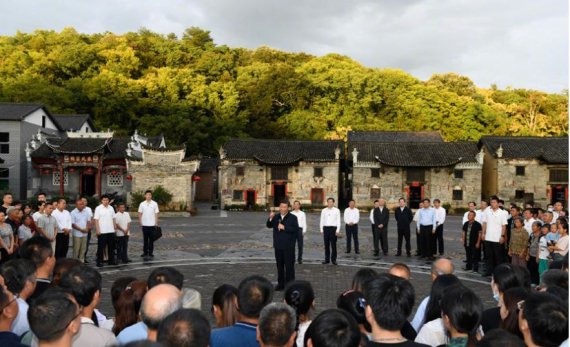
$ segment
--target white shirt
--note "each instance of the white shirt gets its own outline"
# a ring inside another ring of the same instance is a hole
[[[312,321],[309,321],[305,322],[299,323],[298,332],[297,330],[296,345],[299,346],[304,346],[304,337],[306,332]]]
[[[59,209],[55,209],[52,213],[52,216],[56,219],[58,227],[58,233],[64,233],[63,229],[67,229],[71,230],[72,228],[71,214],[66,210],[60,211]]]
[[[524,219],[524,227],[529,234],[529,236],[532,232],[532,227],[533,223],[537,221],[537,220],[531,217],[529,220]]]
[[[36,213],[33,213],[32,217],[35,223],[37,223],[39,219],[43,214],[38,211],[34,212]]]
[[[106,207],[101,204],[95,209],[94,218],[99,224],[99,230],[101,234],[114,233],[115,231],[114,223],[115,213],[113,208],[110,204]]]
[[[475,221],[481,223],[481,211],[479,210],[475,210]],[[462,220],[462,225],[466,223],[468,220],[468,215],[470,211],[466,211],[468,212],[465,212]]]
[[[115,215],[115,223],[119,226],[124,230],[128,230],[129,223],[131,223],[131,218],[128,212],[117,212]],[[125,236],[124,232],[118,229],[116,229],[116,236],[120,237]]]
[[[359,210],[356,208],[349,208],[351,207],[344,209],[344,214],[343,218],[346,225],[351,224],[349,223],[358,224],[359,222],[360,217]]]
[[[436,222],[438,226],[441,225],[443,225],[445,222],[446,216],[446,212],[444,208],[440,206],[439,208],[434,208],[436,216]]]
[[[430,296],[428,296],[423,299],[418,307],[413,319],[411,323],[412,327],[417,331],[415,332],[419,332],[424,323],[423,321],[425,316],[425,312],[427,308],[427,304],[429,303]]]
[[[28,323],[27,314],[29,306],[24,299],[20,298],[16,299],[18,305],[19,311],[16,318],[12,323],[11,330],[16,335],[20,336],[30,330],[29,321]]]
[[[298,221],[299,228],[301,228],[304,235],[305,232],[306,234],[307,229],[306,216],[305,212],[304,212],[300,210],[298,211],[294,210],[290,212],[290,213],[296,216]]]
[[[559,213],[555,211],[552,211],[553,217],[553,223],[555,223],[559,217]]]
[[[152,200],[149,202],[145,201],[141,202],[137,211],[142,214],[141,222],[142,226],[155,226],[157,221],[156,216],[159,212],[158,204]]]
[[[418,333],[414,342],[426,344],[433,347],[443,345],[447,343],[447,337],[443,321],[440,317],[436,319],[431,321],[424,324]]]
[[[507,224],[507,212],[499,208],[495,211],[491,208],[489,208],[484,211],[482,218],[483,223],[486,224],[485,241],[495,242],[499,242],[501,238],[502,232],[502,227]]]
[[[373,208],[370,212],[370,220],[372,225],[374,225],[374,218],[373,213],[374,215],[374,210]]]
[[[323,232],[325,226],[330,227],[336,227],[336,233],[340,233],[340,226],[341,222],[340,215],[340,210],[335,207],[330,208],[326,207],[328,208],[323,209],[321,213],[320,224],[320,231]]]

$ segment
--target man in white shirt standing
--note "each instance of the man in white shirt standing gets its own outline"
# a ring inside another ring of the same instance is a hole
[[[374,200],[373,204],[373,208],[370,211],[370,219],[372,230],[372,234],[374,239],[375,237],[376,233],[376,227],[377,227],[374,222],[374,212],[379,206],[379,200]],[[376,254],[376,250],[375,248],[375,252]]]
[[[293,211],[290,212],[296,216],[298,221],[299,227],[299,231],[297,236],[298,254],[298,264],[302,264],[304,236],[307,230],[306,215],[301,209],[301,205],[299,201],[295,200],[293,206]]]
[[[91,238],[91,231],[94,224],[93,219],[93,210],[89,207],[87,198],[82,196],[81,201],[82,199],[84,206],[85,204],[85,209],[89,215],[89,220],[90,222],[88,227],[89,227],[87,234],[86,246],[84,256],[84,263],[88,265],[87,256],[87,255]]]
[[[359,220],[360,219],[359,210],[355,206],[355,201],[350,199],[349,203],[349,207],[345,209],[343,218],[345,223],[346,237],[347,237],[346,242],[346,252],[347,254],[351,252],[351,239],[354,239],[354,244],[355,254],[359,254],[358,226]]]
[[[528,208],[527,208],[523,211],[524,223],[524,227],[530,235],[532,232],[532,224],[537,221],[537,220],[533,218],[533,216],[532,209]]]
[[[140,257],[148,257],[153,258],[154,242],[152,238],[152,233],[154,229],[158,226],[159,217],[158,216],[159,211],[158,204],[152,200],[152,191],[148,189],[145,193],[145,201],[141,202],[138,209],[139,222],[142,227],[143,237],[143,253]]]
[[[131,220],[130,216],[128,212],[126,212],[126,207],[124,203],[118,203],[118,210],[115,216],[116,228],[117,252],[117,256],[123,264],[130,262],[130,260],[128,257],[128,241],[130,233],[130,226]]]
[[[65,258],[67,254],[69,246],[69,240],[72,227],[71,214],[66,209],[66,199],[60,198],[57,202],[57,208],[52,212],[52,216],[57,220],[58,228],[56,239],[55,253],[56,259]]]
[[[37,211],[33,213],[32,217],[35,223],[37,224],[39,220],[39,219],[44,213],[46,202],[44,201],[39,201],[37,204],[38,209]]]
[[[104,195],[101,198],[101,204],[95,209],[94,216],[95,225],[98,241],[96,267],[103,267],[103,251],[106,246],[109,260],[109,265],[116,265],[115,258],[115,212],[112,206],[109,205],[109,200],[108,196]]]
[[[320,226],[320,231],[324,238],[325,254],[325,259],[321,264],[327,264],[331,262],[335,265],[337,265],[336,258],[337,260],[337,245],[336,247],[337,238],[340,232],[340,210],[334,206],[335,199],[330,196],[327,200],[327,207],[321,211]]]
[[[441,205],[441,201],[438,199],[434,199],[434,208],[436,215],[436,232],[434,240],[437,244],[433,246],[433,251],[435,252],[439,251],[440,256],[443,256],[444,252],[444,241],[443,237],[444,225],[446,217],[446,211]]]
[[[482,217],[483,222],[482,239],[484,240],[486,252],[486,260],[487,264],[486,273],[483,274],[484,277],[491,276],[496,266],[505,262],[505,257],[504,246],[506,239],[507,212],[499,208],[498,201],[499,200],[495,195],[491,199],[491,207],[485,210]]]
[[[76,202],[76,208],[71,212],[73,232],[73,257],[83,262],[86,260],[84,256],[87,244],[87,234],[91,227],[91,215],[86,208],[85,203],[83,199],[79,198]]]

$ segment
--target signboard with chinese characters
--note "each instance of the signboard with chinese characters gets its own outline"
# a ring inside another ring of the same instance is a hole
[[[65,155],[64,158],[64,162],[67,163],[94,163],[98,162],[98,156],[96,155],[89,154],[87,155]]]

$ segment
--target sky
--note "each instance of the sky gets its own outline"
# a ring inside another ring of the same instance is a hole
[[[0,35],[14,35],[17,31],[30,32],[39,29],[61,30],[66,27],[74,27],[78,32],[91,33],[110,31],[119,34],[144,28],[165,34],[174,33],[180,37],[186,27],[196,26],[209,31],[216,44],[237,47],[255,48],[265,46],[291,52],[304,52],[319,56],[331,53],[346,55],[368,67],[387,68],[399,68],[423,80],[435,73],[455,72],[470,77],[478,86],[486,88],[494,84],[501,88],[525,88],[556,92],[568,89],[569,69],[568,0],[283,0],[18,0],[2,0],[0,15]]]

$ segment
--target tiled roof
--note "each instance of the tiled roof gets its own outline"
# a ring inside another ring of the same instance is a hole
[[[76,131],[80,129],[82,125],[86,122],[95,130],[94,122],[93,123],[89,114],[81,114],[73,115],[53,115],[54,118],[58,123],[63,131]]]
[[[335,149],[340,148],[340,157],[343,158],[344,146],[342,141],[309,141],[287,140],[238,139],[230,139],[223,147],[227,160],[256,160],[263,163],[277,165],[293,164],[300,161],[335,161]]]
[[[503,151],[502,158],[507,159],[539,159],[551,164],[567,164],[569,155],[568,146],[568,137],[512,137],[490,136],[483,136],[479,142],[479,147],[485,146],[490,153],[496,157],[497,150],[502,147]]]
[[[95,152],[105,151],[105,159],[117,159],[126,158],[126,151],[130,138],[128,137],[116,137],[114,138],[53,138],[44,143],[37,149],[30,154],[34,158],[46,158],[51,157],[56,153],[80,154],[97,153]]]
[[[201,157],[203,158],[199,158],[200,162],[199,172],[209,172],[216,171],[217,167],[219,166],[220,162],[219,158]]]
[[[31,113],[42,107],[44,106],[40,104],[10,103],[0,103],[0,120],[21,120]]]
[[[436,167],[451,166],[461,162],[476,162],[476,156],[478,152],[477,143],[473,142],[460,142],[406,143],[388,143],[366,142],[350,142],[348,148],[350,160],[352,160],[352,152],[355,147],[358,152],[357,160],[360,162],[373,162],[378,161],[382,164],[390,166],[401,167]]]
[[[415,132],[409,131],[350,131],[348,134],[348,142],[381,142],[385,143],[402,142],[443,142],[443,139],[438,131],[419,131]]]

